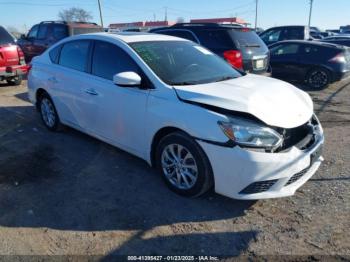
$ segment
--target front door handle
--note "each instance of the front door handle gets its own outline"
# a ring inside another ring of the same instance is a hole
[[[99,94],[93,89],[86,89],[85,92],[86,93],[90,95],[92,95],[96,96]]]

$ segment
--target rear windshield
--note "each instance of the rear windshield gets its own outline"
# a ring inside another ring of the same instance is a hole
[[[0,25],[0,44],[4,44],[13,43],[15,42],[14,38],[2,27]]]
[[[261,39],[257,34],[249,29],[246,29],[242,28],[244,29],[239,29],[231,30],[231,34],[238,47],[238,48],[253,47],[258,47],[265,46],[264,42]]]

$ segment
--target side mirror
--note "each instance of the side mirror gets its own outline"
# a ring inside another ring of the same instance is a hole
[[[26,40],[27,38],[25,34],[21,34],[20,37],[20,39]]]
[[[114,84],[124,87],[137,87],[141,85],[141,78],[137,73],[133,72],[122,72],[115,75],[114,74],[113,80]]]

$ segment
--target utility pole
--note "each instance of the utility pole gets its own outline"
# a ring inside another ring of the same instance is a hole
[[[167,22],[168,20],[167,15],[168,11],[168,7],[164,7],[165,9],[165,20],[163,21]]]
[[[102,28],[104,27],[103,23],[103,19],[101,6],[101,2],[100,1],[102,0],[98,0],[99,11],[100,15],[100,19]]]
[[[255,31],[257,29],[258,15],[258,0],[254,0],[256,1],[256,8],[255,12],[256,10],[255,14],[256,12],[255,17]]]
[[[310,8],[309,19],[308,26],[310,29],[311,23],[312,12],[313,6],[313,1],[315,0],[310,0]]]

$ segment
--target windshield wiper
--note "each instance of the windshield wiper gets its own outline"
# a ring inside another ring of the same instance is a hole
[[[225,76],[225,77],[220,78],[214,81],[215,82],[219,82],[233,79],[236,77],[229,76]]]
[[[189,82],[183,81],[185,82],[179,82],[169,83],[172,85],[179,86],[190,85],[194,85],[198,83],[196,82]]]
[[[243,46],[246,47],[255,47],[259,48],[261,46],[258,44],[247,44]]]

